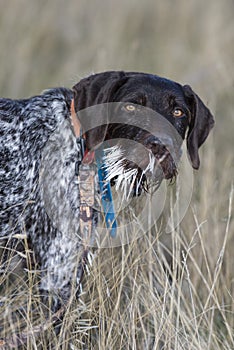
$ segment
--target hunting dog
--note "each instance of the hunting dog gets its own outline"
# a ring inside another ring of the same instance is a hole
[[[188,154],[193,168],[198,169],[200,163],[198,149],[204,142],[214,124],[214,120],[209,110],[189,85],[183,86],[175,82],[155,75],[135,72],[111,71],[89,76],[83,79],[70,90],[66,88],[56,88],[45,91],[42,95],[20,100],[0,99],[0,237],[6,241],[7,251],[20,249],[21,236],[26,235],[28,242],[34,253],[37,266],[41,271],[41,296],[53,295],[53,310],[57,311],[61,304],[69,299],[74,274],[78,284],[80,279],[78,266],[80,262],[82,249],[81,238],[82,234],[79,227],[80,201],[76,172],[80,173],[76,166],[81,154],[81,146],[77,142],[71,117],[72,102],[78,117],[80,113],[90,107],[108,103],[121,103],[118,113],[119,119],[112,120],[107,118],[93,127],[84,126],[86,119],[79,118],[81,126],[85,129],[85,145],[86,153],[97,149],[102,142],[114,139],[127,139],[143,145],[148,153],[148,157],[132,149],[138,156],[138,163],[128,159],[123,144],[119,149],[115,146],[105,155],[109,179],[112,185],[127,182],[136,197],[147,188],[147,177],[154,183],[162,181],[160,177],[167,179],[175,178],[177,171],[177,163],[172,153],[179,154],[181,143],[186,137]],[[177,141],[164,130],[162,138],[150,132],[152,119],[147,116],[150,111],[160,114],[177,133],[181,141]],[[64,202],[64,197],[73,210],[73,223],[66,221],[66,209],[57,201]],[[62,224],[54,225],[53,214],[57,209],[56,219]],[[99,220],[95,212],[92,219],[94,226]],[[50,147],[50,159],[45,151],[49,141]],[[46,199],[48,194],[53,206],[47,205]],[[42,171],[42,162],[47,164],[47,170]],[[137,114],[143,124],[135,123]],[[160,164],[161,173],[156,170]],[[146,177],[146,169],[151,175]],[[64,132],[61,139],[61,128]]]

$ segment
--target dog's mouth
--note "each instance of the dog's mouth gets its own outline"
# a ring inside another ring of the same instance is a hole
[[[176,177],[177,171],[178,156],[175,152],[174,149],[172,153],[171,147],[163,145],[159,140],[155,140],[157,141],[150,143],[150,150],[152,153],[156,161],[156,167],[161,169],[163,176],[166,180],[172,179]]]
[[[105,156],[104,163],[108,176],[107,180],[111,182],[111,184],[116,186],[116,190],[120,190],[123,194],[124,198],[128,198],[132,195],[138,196],[144,191],[149,191],[149,189],[156,190],[164,179],[173,181],[177,174],[177,162],[174,154],[173,156],[168,147],[164,145],[158,140],[154,140],[154,142],[148,142],[143,146],[138,144],[138,147],[125,147],[126,139],[124,145],[120,143],[111,147],[105,149]]]

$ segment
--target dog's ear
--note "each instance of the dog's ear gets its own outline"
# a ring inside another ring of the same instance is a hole
[[[80,118],[81,124],[86,123],[85,112],[79,114],[79,111],[83,110],[89,107],[110,102],[114,102],[114,97],[116,93],[119,89],[126,82],[128,78],[124,72],[120,71],[119,72],[111,71],[107,72],[95,74],[83,79],[77,84],[73,87],[74,99],[74,104],[76,113],[78,113],[78,117]],[[101,108],[97,108],[98,115],[95,115],[95,119],[96,119],[94,124],[98,125],[91,129],[89,124],[86,130],[86,145],[89,150],[94,148],[104,140],[106,135],[108,121],[107,114],[104,112],[101,116],[100,113]]]
[[[210,131],[214,125],[214,119],[211,113],[208,108],[207,108],[199,97],[192,89],[189,85],[185,85],[183,88],[186,97],[188,101],[189,107],[191,114],[191,118],[189,124],[189,128],[187,138],[187,147],[190,158],[194,169],[198,169],[200,164],[199,154],[198,153],[198,149],[205,141]]]

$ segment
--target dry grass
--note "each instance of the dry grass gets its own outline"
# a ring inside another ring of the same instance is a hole
[[[0,95],[15,98],[35,94],[48,87],[62,85],[70,86],[86,74],[107,69],[121,69],[154,72],[191,85],[208,104],[216,117],[216,128],[202,150],[202,167],[195,176],[194,191],[190,206],[179,229],[173,233],[173,276],[170,284],[164,270],[165,260],[158,246],[157,236],[153,231],[128,245],[117,249],[103,249],[98,252],[89,275],[85,277],[84,292],[79,302],[73,302],[67,311],[63,326],[63,336],[56,337],[52,328],[37,339],[28,339],[27,349],[104,349],[163,349],[230,350],[234,348],[234,283],[233,260],[234,231],[233,212],[233,110],[233,43],[234,39],[233,4],[231,0],[217,1],[189,1],[181,0],[177,2],[147,0],[143,3],[135,0],[114,2],[105,0],[101,2],[68,1],[59,0],[55,2],[23,0],[15,3],[0,0],[2,10],[0,15],[1,75]],[[0,336],[8,335],[42,321],[44,316],[38,295],[36,273],[18,273],[12,285],[7,274],[1,269],[0,284]],[[176,276],[179,268],[180,276]]]
[[[231,279],[231,272],[226,256],[229,252],[231,225],[231,217],[233,189],[229,193],[229,201],[227,205],[226,221],[222,231],[223,235],[216,252],[213,246],[207,243],[206,232],[209,222],[200,222],[194,208],[189,221],[184,223],[184,231],[172,232],[173,248],[173,270],[171,282],[165,272],[166,261],[158,245],[159,241],[157,235],[149,233],[125,246],[111,249],[101,249],[97,251],[93,264],[86,273],[82,294],[78,302],[73,301],[69,306],[63,324],[61,337],[56,337],[52,328],[35,339],[30,339],[25,348],[30,349],[40,348],[49,349],[48,340],[51,348],[62,349],[75,349],[196,349],[231,349],[233,344],[233,287]],[[3,336],[18,332],[26,327],[43,323],[45,318],[37,291],[35,273],[28,272],[28,279],[17,277],[13,285],[7,286],[8,276],[3,277],[5,294],[1,315],[3,330]],[[191,236],[184,234],[189,229]]]

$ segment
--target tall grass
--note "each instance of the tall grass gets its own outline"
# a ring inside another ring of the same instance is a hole
[[[86,74],[109,69],[120,69],[153,72],[191,85],[209,106],[216,117],[216,128],[201,152],[201,168],[195,175],[194,191],[190,206],[179,228],[171,234],[172,240],[173,266],[171,280],[165,272],[166,262],[159,245],[158,236],[163,233],[157,229],[121,248],[99,250],[84,279],[83,292],[79,301],[73,301],[67,310],[60,337],[56,336],[53,327],[36,338],[30,337],[24,348],[31,349],[146,349],[167,349],[230,350],[234,348],[234,283],[233,256],[234,234],[233,209],[233,100],[234,96],[233,45],[234,37],[233,4],[231,0],[186,1],[182,0],[176,2],[147,0],[143,2],[134,1],[66,1],[60,0],[55,2],[22,0],[18,2],[0,1],[0,39],[1,95],[14,98],[36,94],[47,87],[64,85],[71,86]],[[23,273],[19,268],[15,270],[12,284],[6,271],[2,267],[0,279],[0,332],[3,337],[16,333],[25,328],[43,322],[46,316],[37,291],[37,274],[35,270]],[[29,251],[26,255],[19,256],[30,264]]]
[[[79,301],[73,301],[67,309],[60,337],[56,336],[53,327],[36,337],[29,337],[26,349],[34,349],[40,343],[43,349],[53,348],[62,349],[196,349],[233,349],[233,287],[231,279],[232,271],[227,269],[226,255],[229,250],[233,188],[229,194],[226,220],[223,230],[223,236],[216,254],[211,244],[207,244],[206,231],[207,222],[200,221],[195,209],[191,209],[191,219],[183,224],[184,228],[171,233],[173,257],[172,274],[170,280],[165,269],[167,263],[160,247],[158,237],[161,233],[159,230],[149,233],[127,245],[117,248],[96,250],[93,265],[87,268],[83,285],[83,290]],[[8,276],[3,277],[5,295],[1,312],[3,335],[16,334],[27,327],[28,331],[36,325],[45,323],[45,310],[40,301],[37,290],[35,271],[28,271],[28,279],[17,277],[13,286],[7,285]],[[219,224],[216,220],[213,224]]]

